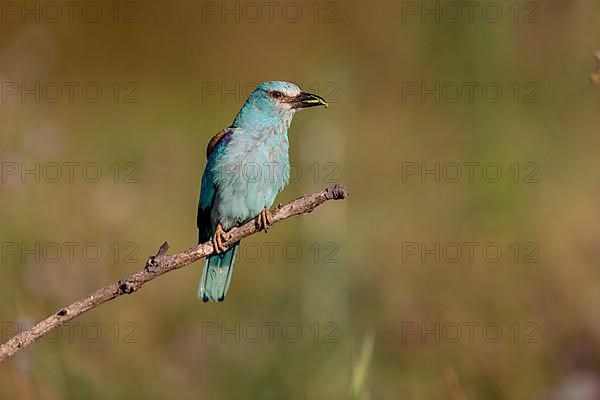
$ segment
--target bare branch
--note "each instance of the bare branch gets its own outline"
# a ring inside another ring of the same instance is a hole
[[[125,294],[130,294],[136,292],[146,283],[162,275],[188,265],[213,253],[213,244],[209,241],[178,254],[166,255],[169,247],[167,241],[162,245],[156,255],[149,257],[144,268],[112,284],[108,285],[81,299],[61,309],[29,329],[18,334],[0,346],[0,363],[45,335],[53,329],[102,304]],[[339,185],[335,185],[319,192],[303,196],[285,205],[278,206],[272,213],[272,220],[273,224],[293,216],[305,214],[310,212],[320,205],[329,200],[345,199],[348,195],[347,189]],[[231,229],[225,236],[225,245],[229,245],[257,232],[258,228],[254,220],[240,227]]]

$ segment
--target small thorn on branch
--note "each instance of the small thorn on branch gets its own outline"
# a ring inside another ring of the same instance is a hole
[[[156,255],[150,256],[147,261],[144,269],[148,272],[157,272],[162,264],[167,255],[167,252],[170,246],[166,240],[160,247]]]
[[[170,247],[169,243],[166,240],[160,247],[158,251],[156,256],[158,257],[166,255],[166,254]]]

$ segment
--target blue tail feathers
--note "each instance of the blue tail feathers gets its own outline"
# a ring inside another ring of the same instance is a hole
[[[235,257],[239,246],[239,242],[230,246],[228,250],[221,254],[213,254],[206,259],[198,290],[198,298],[204,302],[213,301],[223,301],[230,285],[234,268]]]

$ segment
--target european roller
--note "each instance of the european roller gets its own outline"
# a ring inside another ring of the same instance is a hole
[[[317,106],[328,106],[321,96],[301,91],[295,84],[281,81],[263,82],[251,93],[234,120],[231,126],[219,132],[209,141],[206,152],[207,161],[202,178],[197,218],[197,225],[199,232],[199,244],[212,239],[215,252],[206,259],[198,291],[198,297],[204,301],[223,301],[231,283],[234,263],[239,242],[232,245],[228,248],[223,245],[223,234],[232,228],[243,224],[255,218],[260,229],[266,232],[271,222],[270,209],[278,193],[288,184],[290,174],[288,130],[295,114],[300,109]]]

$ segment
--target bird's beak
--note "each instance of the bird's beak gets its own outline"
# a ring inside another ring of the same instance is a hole
[[[311,107],[324,105],[327,109],[328,105],[327,102],[321,97],[315,94],[305,92],[301,92],[299,95],[291,99],[292,108],[298,109]]]

